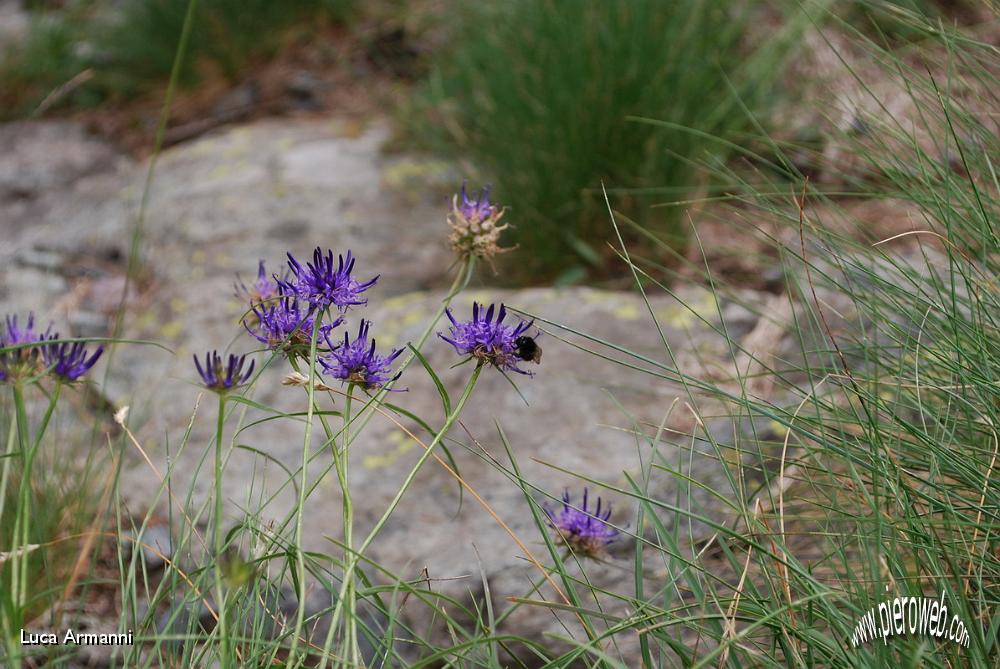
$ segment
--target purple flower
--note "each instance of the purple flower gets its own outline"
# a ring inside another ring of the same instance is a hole
[[[225,392],[244,384],[250,377],[254,368],[254,360],[243,371],[246,355],[240,356],[233,354],[228,355],[228,363],[224,365],[223,358],[215,351],[205,354],[205,366],[202,366],[197,355],[193,356],[196,367],[207,388],[219,392]]]
[[[235,286],[237,296],[253,306],[266,302],[278,296],[279,279],[267,274],[264,261],[260,259],[256,279],[248,287],[239,277]]]
[[[63,342],[56,344],[51,344],[44,349],[44,355],[47,366],[51,366],[51,372],[62,379],[72,382],[77,380],[90,370],[102,354],[105,347],[99,346],[95,352],[88,358],[84,342]]]
[[[555,529],[560,541],[573,550],[590,557],[597,557],[603,554],[607,546],[617,539],[619,532],[607,523],[611,513],[611,504],[607,505],[602,516],[602,502],[599,496],[593,513],[588,507],[588,490],[584,487],[582,503],[577,509],[571,505],[568,491],[564,492],[562,508],[556,514],[545,504],[545,512],[548,517],[550,525]]]
[[[446,309],[446,313],[452,324],[448,337],[438,332],[439,337],[453,346],[459,354],[468,354],[481,362],[486,362],[503,371],[511,371],[528,375],[533,374],[518,367],[518,363],[524,360],[518,354],[517,340],[533,325],[533,321],[527,322],[520,320],[517,325],[508,325],[503,323],[507,313],[504,305],[500,304],[498,312],[492,303],[487,309],[474,302],[472,321],[457,323],[450,309]],[[492,320],[496,311],[496,321]]]
[[[284,285],[279,285],[275,296],[270,302],[250,305],[254,318],[244,320],[244,326],[250,334],[273,350],[282,350],[291,355],[307,351],[310,345],[314,321],[313,310],[308,308],[308,304],[304,304]],[[320,338],[325,339],[333,329],[343,322],[343,318],[339,316],[332,322],[320,325],[319,334]]]
[[[398,378],[399,374],[392,376],[391,364],[401,354],[403,349],[396,349],[387,356],[379,355],[376,351],[376,342],[372,338],[369,345],[368,334],[371,322],[362,319],[357,336],[352,342],[345,331],[343,343],[335,346],[328,340],[330,347],[330,353],[318,359],[322,366],[336,378],[359,385],[366,390],[372,390]]]
[[[339,255],[335,266],[332,249],[324,254],[319,246],[313,251],[313,261],[303,266],[288,252],[288,264],[293,276],[287,281],[278,282],[307,302],[316,310],[323,310],[332,305],[337,307],[342,313],[351,306],[367,304],[367,299],[360,294],[375,284],[379,276],[377,276],[364,283],[358,281],[351,276],[356,260],[350,251],[345,255]]]
[[[490,203],[489,196],[490,187],[486,186],[481,189],[477,198],[469,199],[464,182],[460,193],[461,201],[459,204],[456,197],[455,208],[467,221],[477,223],[483,221],[492,217],[500,212],[500,208]]]
[[[6,327],[0,338],[0,349],[13,346],[22,346],[14,350],[0,352],[0,381],[9,381],[28,377],[42,372],[44,368],[42,352],[43,346],[23,346],[36,343],[42,344],[59,336],[51,333],[51,325],[43,332],[36,331],[33,314],[29,313],[25,327],[20,327],[16,316],[7,315],[5,319]]]
[[[476,198],[470,199],[463,183],[461,193],[454,196],[452,200],[452,208],[447,217],[447,222],[450,228],[449,243],[453,251],[461,257],[481,257],[492,263],[492,256],[512,250],[499,246],[501,233],[509,226],[500,222],[505,210],[489,202],[489,187],[484,187]]]

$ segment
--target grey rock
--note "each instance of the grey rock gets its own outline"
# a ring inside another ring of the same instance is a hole
[[[73,183],[89,175],[109,169],[117,158],[117,153],[106,144],[90,136],[77,124],[66,122],[16,122],[0,125],[0,198],[32,198],[71,187]]]
[[[164,524],[150,524],[140,536],[130,531],[123,537],[130,551],[136,544],[140,546],[146,569],[155,571],[162,568],[168,560],[172,559],[174,554],[173,544],[169,527]]]
[[[321,95],[323,90],[323,82],[313,74],[305,71],[297,71],[290,76],[285,86],[291,108],[313,111],[321,109],[322,105]]]
[[[238,85],[226,93],[214,106],[213,114],[222,118],[232,120],[243,117],[251,113],[258,103],[259,99],[259,86],[252,80]]]
[[[0,52],[24,40],[28,35],[30,28],[30,17],[28,13],[23,7],[20,0],[0,0]]]
[[[56,271],[61,267],[65,260],[64,256],[58,252],[35,248],[25,250],[20,254],[19,261],[22,266],[35,268],[47,271]]]
[[[79,337],[105,337],[109,332],[109,319],[103,314],[90,311],[74,311],[67,314],[67,320],[73,333]]]

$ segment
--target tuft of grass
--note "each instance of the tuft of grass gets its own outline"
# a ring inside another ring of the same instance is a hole
[[[763,235],[785,227],[795,234],[772,236],[787,278],[786,293],[759,316],[766,338],[729,339],[735,353],[731,375],[720,382],[677,370],[669,342],[663,338],[663,361],[576,333],[594,352],[614,357],[651,379],[684,384],[683,397],[703,426],[722,412],[737,428],[731,440],[699,427],[686,436],[730,465],[730,485],[713,490],[715,511],[726,510],[732,521],[712,526],[716,536],[694,556],[677,549],[677,534],[656,519],[666,511],[711,525],[690,495],[678,503],[653,497],[637,476],[616,493],[631,495],[650,527],[636,537],[636,593],[615,593],[604,610],[637,611],[633,617],[611,618],[607,638],[642,629],[644,666],[874,667],[878,666],[995,667],[998,655],[1000,488],[995,483],[1000,460],[998,285],[1000,190],[995,163],[1000,143],[992,115],[1000,70],[995,48],[960,32],[918,24],[931,37],[919,55],[951,64],[947,71],[932,75],[858,34],[859,42],[884,68],[878,85],[851,71],[872,104],[862,135],[838,135],[875,176],[856,197],[893,199],[913,206],[914,234],[874,245],[859,243],[853,232],[870,224],[849,215],[844,194],[830,195],[807,183],[787,159],[783,181],[733,184],[740,219],[758,221]],[[855,626],[870,609],[898,597],[941,599],[969,631],[969,646],[908,631],[886,640],[855,637]],[[643,295],[665,289],[664,268],[631,254],[624,243],[619,248]],[[674,471],[657,453],[664,427],[631,424],[654,469]],[[642,565],[656,563],[669,575],[667,585],[642,583]],[[882,96],[902,93],[908,108],[890,113]],[[708,272],[705,277],[719,294],[737,294]],[[579,651],[596,660],[604,647],[593,641]],[[784,344],[773,332],[787,332]]]
[[[845,5],[844,18],[854,24],[880,37],[899,42],[911,41],[926,37],[938,21],[952,22],[955,18],[970,13],[974,4],[963,0],[853,0]]]
[[[11,621],[48,625],[61,615],[53,605],[63,604],[67,582],[86,587],[91,583],[97,550],[105,541],[107,493],[118,475],[114,467],[108,467],[106,453],[98,449],[91,450],[86,458],[69,458],[52,450],[53,443],[46,443],[37,457],[30,480],[24,477],[22,454],[8,441],[8,449],[0,454],[0,584],[0,619],[5,629]],[[18,608],[10,591],[12,571],[17,565],[17,555],[24,555],[28,598]],[[23,552],[22,543],[14,537],[15,521],[19,505],[28,504],[27,552]],[[0,404],[0,425],[13,425],[13,409],[5,396]],[[60,435],[64,443],[79,440],[78,433]]]
[[[568,279],[608,271],[608,228],[600,190],[603,183],[612,192],[615,205],[680,248],[686,236],[675,209],[650,210],[649,205],[666,197],[683,201],[706,182],[701,163],[726,157],[726,141],[737,141],[752,125],[754,117],[767,118],[774,83],[789,45],[778,28],[757,46],[748,28],[754,22],[781,19],[741,5],[700,0],[611,2],[562,0],[515,0],[503,3],[482,3],[454,9],[450,49],[440,52],[436,68],[417,105],[422,111],[420,134],[435,148],[467,160],[495,185],[500,200],[511,203],[512,236],[523,247],[513,271],[518,278]],[[667,123],[655,126],[634,122],[637,116],[659,119]]]

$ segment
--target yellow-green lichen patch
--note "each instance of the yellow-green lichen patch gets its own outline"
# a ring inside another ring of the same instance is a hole
[[[621,302],[619,305],[613,308],[612,313],[618,320],[627,321],[638,320],[641,316],[641,311],[636,304],[629,302]]]
[[[398,431],[394,431],[389,436],[388,441],[392,447],[389,451],[383,454],[368,454],[362,459],[362,464],[366,469],[373,470],[386,468],[391,466],[401,457],[411,450],[415,445],[414,441],[409,437]]]
[[[411,292],[393,296],[383,300],[383,304],[384,308],[390,311],[394,311],[409,307],[420,302],[425,298],[426,294],[419,292]]]
[[[671,304],[656,311],[656,315],[658,320],[674,328],[681,329],[687,329],[697,324],[703,320],[711,320],[718,310],[718,304],[714,295],[709,291],[705,290],[685,301]]]
[[[173,341],[179,340],[184,331],[185,324],[183,320],[172,320],[161,325],[160,330],[160,335],[165,339]]]

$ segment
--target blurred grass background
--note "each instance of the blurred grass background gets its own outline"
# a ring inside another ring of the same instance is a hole
[[[462,159],[495,185],[497,198],[511,206],[512,240],[530,250],[527,264],[521,255],[514,280],[578,281],[590,275],[605,276],[614,256],[603,242],[609,234],[602,184],[612,193],[613,205],[676,247],[684,246],[686,226],[677,208],[650,208],[655,202],[686,199],[708,183],[702,164],[725,159],[731,141],[738,141],[776,102],[775,85],[793,41],[781,33],[783,17],[736,3],[690,0],[671,3],[647,0],[624,3],[517,0],[507,3],[477,4],[457,13],[459,39],[437,56],[429,82],[419,91],[417,123],[430,147]],[[771,22],[779,33],[757,45],[747,27],[761,21]],[[652,126],[630,117],[649,117],[671,125]]]
[[[35,2],[27,40],[8,49],[0,66],[0,106],[6,119],[30,114],[46,96],[85,72],[90,74],[63,102],[72,107],[87,107],[160,89],[169,76],[187,9],[187,2],[176,0],[129,0],[119,3],[87,0],[63,3]],[[235,84],[249,67],[275,55],[291,26],[303,23],[348,21],[357,6],[352,0],[205,0],[197,4],[188,58],[183,61],[179,81],[189,87],[198,85],[204,72],[216,72]]]
[[[496,199],[509,206],[510,239],[524,250],[489,281],[509,284],[602,282],[618,275],[602,188],[606,188],[613,208],[667,245],[649,244],[647,236],[626,231],[628,241],[669,267],[690,243],[689,208],[672,205],[726,192],[727,185],[711,175],[747,148],[759,149],[760,138],[789,137],[810,150],[810,127],[784,128],[788,115],[775,112],[801,103],[802,90],[788,70],[802,54],[802,34],[827,10],[845,25],[894,49],[926,38],[928,24],[963,20],[970,8],[965,0],[851,0],[847,2],[722,3],[711,0],[602,2],[597,0],[512,0],[498,4],[396,0],[362,3],[352,0],[200,0],[188,53],[179,73],[181,85],[215,99],[236,88],[240,119],[255,102],[256,89],[239,90],[258,70],[308,45],[330,45],[330,53],[306,66],[314,71],[342,68],[348,77],[390,79],[394,90],[405,89],[396,114],[400,146],[445,156],[478,181],[492,183]],[[97,108],[97,119],[138,98],[158,99],[171,68],[187,5],[186,0],[38,0],[30,3],[32,21],[25,40],[8,45],[0,60],[0,117],[9,119]],[[106,133],[123,135],[115,125]]]

